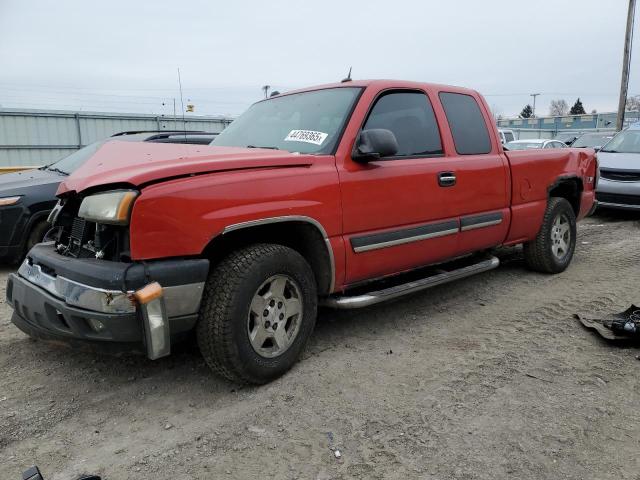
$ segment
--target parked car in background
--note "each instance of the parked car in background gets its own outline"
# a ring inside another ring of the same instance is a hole
[[[521,140],[516,140],[508,143],[504,146],[509,150],[523,150],[534,149],[563,148],[567,148],[567,145],[559,141],[552,139],[525,139]]]
[[[558,133],[553,139],[561,142],[568,146],[572,146],[573,142],[582,134],[578,133]]]
[[[504,152],[486,100],[474,90],[433,84],[384,80],[345,82],[277,95],[254,104],[206,147],[109,142],[60,185],[50,242],[36,245],[7,284],[7,301],[14,308],[13,323],[32,337],[97,345],[116,351],[145,351],[151,360],[171,354],[171,341],[194,333],[206,363],[216,372],[235,382],[264,383],[284,374],[298,359],[313,330],[318,304],[345,309],[365,307],[498,267],[499,259],[489,253],[496,246],[524,244],[524,259],[530,269],[555,274],[569,267],[576,244],[576,222],[592,211],[597,165],[592,151],[580,149]]]
[[[35,169],[0,175],[0,261],[4,263],[18,262],[31,247],[42,240],[48,228],[47,217],[57,201],[55,195],[60,182],[100,149],[106,142],[115,141],[165,143],[210,144],[217,134],[202,132],[158,131],[137,132],[120,132],[107,139],[90,144],[52,164]]]
[[[572,147],[577,148],[592,148],[597,151],[601,149],[601,147],[613,138],[614,133],[607,133],[595,132],[581,135],[573,142]]]
[[[503,145],[514,140],[515,140],[515,135],[513,131],[514,130],[504,129],[498,129],[498,130],[500,137],[501,142]]]
[[[597,184],[597,201],[599,206],[617,209],[636,210],[640,211],[640,124],[636,124],[618,133],[599,150],[598,155],[600,177]]]

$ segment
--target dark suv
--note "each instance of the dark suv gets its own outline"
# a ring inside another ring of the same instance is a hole
[[[59,183],[95,153],[105,142],[114,141],[199,144],[208,145],[218,134],[196,131],[129,131],[117,133],[106,139],[88,145],[52,164],[35,169],[0,175],[0,261],[6,263],[15,263],[20,261],[31,247],[42,240],[48,229],[47,216],[58,200],[55,196]]]

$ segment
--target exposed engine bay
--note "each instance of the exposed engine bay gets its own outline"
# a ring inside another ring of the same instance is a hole
[[[78,216],[78,212],[82,199],[77,197],[67,197],[58,203],[49,218],[52,228],[46,236],[45,241],[54,241],[56,250],[61,255],[77,258],[93,258],[124,262],[130,262],[129,231],[128,226],[102,224],[86,220]]]

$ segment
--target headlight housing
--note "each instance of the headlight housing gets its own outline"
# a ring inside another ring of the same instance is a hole
[[[128,225],[132,208],[135,199],[140,193],[134,190],[115,190],[106,192],[94,194],[84,198],[80,206],[78,216],[87,220],[98,223],[116,225]]]
[[[6,206],[13,205],[19,202],[21,196],[13,196],[11,197],[0,197],[0,206]]]

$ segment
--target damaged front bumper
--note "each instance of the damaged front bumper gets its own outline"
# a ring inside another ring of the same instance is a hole
[[[7,284],[7,302],[15,309],[11,321],[26,333],[37,338],[66,341],[73,344],[81,343],[98,349],[121,353],[143,350],[153,359],[169,354],[171,339],[192,329],[196,322],[203,290],[210,263],[203,259],[167,260],[127,263],[65,257],[55,252],[53,244],[39,244],[31,250],[16,274],[11,274]]]

